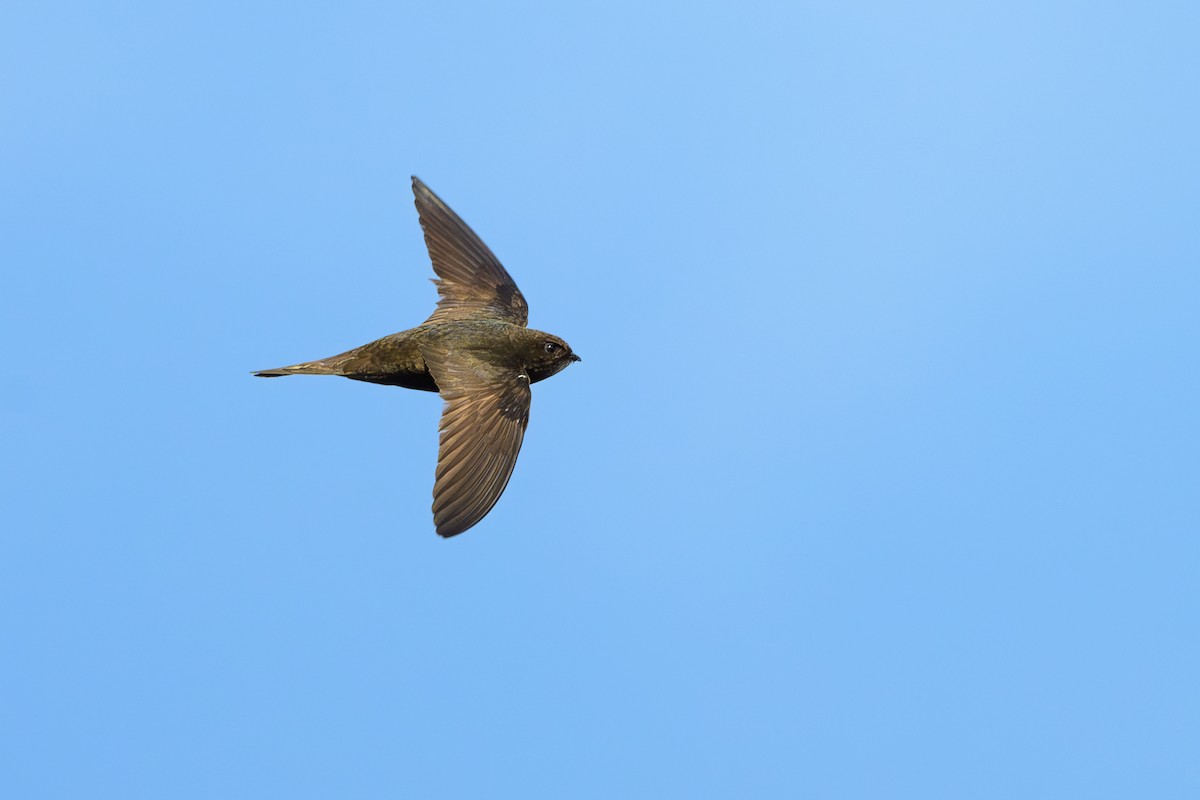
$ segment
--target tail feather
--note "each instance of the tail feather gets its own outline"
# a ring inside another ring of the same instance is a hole
[[[272,369],[257,371],[252,374],[258,377],[279,377],[291,375],[342,375],[343,371],[326,360],[317,360],[319,361],[308,362]]]

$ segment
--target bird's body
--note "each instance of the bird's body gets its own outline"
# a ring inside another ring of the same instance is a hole
[[[254,373],[261,378],[303,374],[334,375],[367,382],[425,391],[438,392],[439,388],[421,352],[422,345],[446,343],[463,358],[472,358],[490,362],[501,361],[522,353],[518,361],[535,365],[529,371],[530,383],[535,383],[554,374],[571,362],[564,363],[557,369],[548,369],[537,361],[545,342],[558,339],[550,334],[504,322],[484,320],[464,320],[427,324],[386,336],[341,354],[323,359]]]
[[[438,198],[414,176],[413,191],[441,296],[437,310],[422,324],[331,357],[254,373],[261,378],[303,374],[334,375],[380,384],[440,393],[446,402],[442,417],[439,455],[434,492],[434,519],[439,535],[452,536],[473,526],[491,509],[503,491],[514,466],[528,420],[531,384],[551,376],[579,359],[561,338],[526,327],[527,305],[515,283],[483,242]]]

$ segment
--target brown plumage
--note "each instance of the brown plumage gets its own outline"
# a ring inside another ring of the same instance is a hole
[[[352,379],[440,393],[444,400],[433,508],[437,533],[447,538],[471,528],[488,513],[502,494],[513,471],[528,422],[532,383],[548,378],[579,359],[560,337],[527,328],[528,305],[513,280],[480,238],[438,197],[414,176],[413,190],[440,297],[435,312],[418,327],[388,336],[336,356],[255,373],[262,378],[301,374],[338,375]]]

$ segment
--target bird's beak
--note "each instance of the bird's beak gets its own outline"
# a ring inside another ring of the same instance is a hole
[[[578,355],[572,354],[570,359],[574,362],[579,362],[582,360]]]

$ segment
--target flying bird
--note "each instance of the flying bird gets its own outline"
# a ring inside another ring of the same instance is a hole
[[[498,259],[452,209],[414,175],[412,181],[415,203],[435,274],[439,300],[435,311],[421,325],[377,340],[332,357],[253,373],[261,378],[295,375],[335,375],[362,381],[439,393],[445,402],[439,427],[439,450],[433,494],[433,515],[437,533],[445,538],[459,534],[474,526],[490,511],[504,491],[515,465],[529,418],[532,385],[581,360],[562,338],[527,327],[528,308],[525,298]]]

